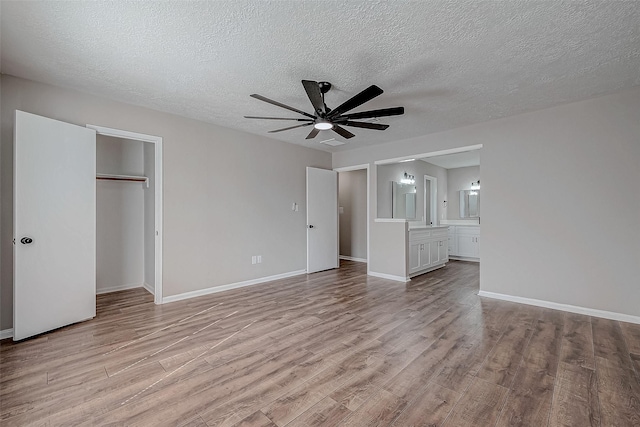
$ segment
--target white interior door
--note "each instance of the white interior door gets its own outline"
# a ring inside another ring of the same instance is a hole
[[[311,273],[338,267],[338,197],[337,172],[328,170],[306,167],[307,183],[306,189],[307,199],[307,273]]]
[[[95,261],[96,241],[96,168],[95,157],[96,143],[94,130],[38,116],[16,110],[14,133],[14,322],[13,340],[19,340],[66,325],[95,317],[96,279]]]

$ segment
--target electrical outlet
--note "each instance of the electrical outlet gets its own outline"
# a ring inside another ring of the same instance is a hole
[[[256,256],[252,256],[252,264],[256,264],[257,262],[257,258]]]
[[[258,255],[257,257],[257,261],[258,265],[260,263],[262,263],[262,259],[261,255]]]

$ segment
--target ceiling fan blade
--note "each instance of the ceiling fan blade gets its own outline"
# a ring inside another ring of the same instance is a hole
[[[378,130],[384,130],[386,129],[390,126],[385,124],[370,123],[366,122],[345,121],[343,122],[338,122],[341,124],[339,125],[371,129]]]
[[[347,130],[335,124],[334,123],[334,127],[331,129],[340,135],[341,136],[347,139],[354,137],[355,135],[350,132]]]
[[[275,130],[267,131],[270,133],[274,133],[288,130],[301,127],[308,126],[312,124],[311,121],[310,123],[306,123],[299,125],[289,127]]]
[[[312,115],[305,112],[281,103],[270,99],[265,97],[258,94],[251,94],[250,96],[256,99],[284,108],[298,113],[313,119],[316,117]]]
[[[311,132],[310,132],[306,138],[307,139],[312,139],[316,137],[316,136],[320,131],[320,130],[314,127]]]
[[[244,116],[244,118],[254,119],[258,119],[277,120],[285,120],[306,121],[312,122],[314,120],[310,119],[292,118],[267,117],[255,116]]]
[[[302,80],[302,83],[311,103],[318,115],[325,114],[325,108],[322,94],[318,82],[306,80]]]
[[[372,85],[366,89],[356,95],[343,103],[328,114],[327,118],[331,119],[340,115],[345,112],[357,107],[370,100],[382,94],[383,90],[376,85]]]
[[[400,115],[404,114],[404,107],[394,107],[390,108],[376,110],[373,110],[355,113],[344,115],[339,118],[341,119],[362,119],[367,118],[380,117]]]

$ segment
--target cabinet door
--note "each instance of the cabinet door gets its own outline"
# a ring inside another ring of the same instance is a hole
[[[429,266],[438,264],[440,260],[440,254],[439,247],[440,241],[432,241],[428,243],[429,247],[429,262],[428,264]],[[422,265],[425,267],[427,266]]]
[[[438,249],[439,249],[439,258],[440,262],[447,262],[449,254],[448,239],[447,240],[443,240],[439,242],[440,245]]]
[[[421,269],[421,250],[422,244],[420,243],[410,242],[409,247],[409,275]]]
[[[457,251],[456,236],[454,235],[449,235],[447,243],[448,250],[448,254],[453,256],[457,256]]]
[[[467,257],[477,257],[477,247],[476,236],[462,235],[457,235],[457,255]]]

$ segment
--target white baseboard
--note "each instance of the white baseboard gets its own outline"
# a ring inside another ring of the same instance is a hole
[[[162,304],[166,303],[178,301],[215,293],[222,292],[228,290],[254,285],[295,276],[299,275],[306,274],[306,270],[296,270],[298,271],[289,272],[276,275],[270,276],[224,285],[217,286],[170,296],[162,298]]]
[[[367,260],[362,258],[358,258],[347,256],[340,255],[339,258],[339,259],[344,260],[358,262],[367,263]]]
[[[14,337],[13,336],[13,330],[12,328],[10,329],[0,330],[0,340],[10,338]]]
[[[96,290],[96,294],[103,294],[108,293],[125,290],[139,288],[145,286],[142,284],[130,284],[126,285],[120,285],[104,288],[98,289]]]
[[[558,310],[574,313],[620,321],[631,323],[640,324],[640,317],[619,313],[595,309],[571,305],[542,300],[520,297],[503,294],[484,291],[479,291],[478,296],[508,301]]]
[[[406,283],[410,281],[410,278],[401,276],[392,275],[370,271],[369,270],[368,275],[380,278],[396,281]]]
[[[142,286],[144,288],[150,293],[153,295],[155,295],[155,290],[154,285],[151,285],[145,282],[144,282]]]
[[[475,262],[479,263],[480,262],[480,258],[466,257],[454,255],[454,256],[449,255],[449,259],[453,260],[466,261],[471,262]]]

